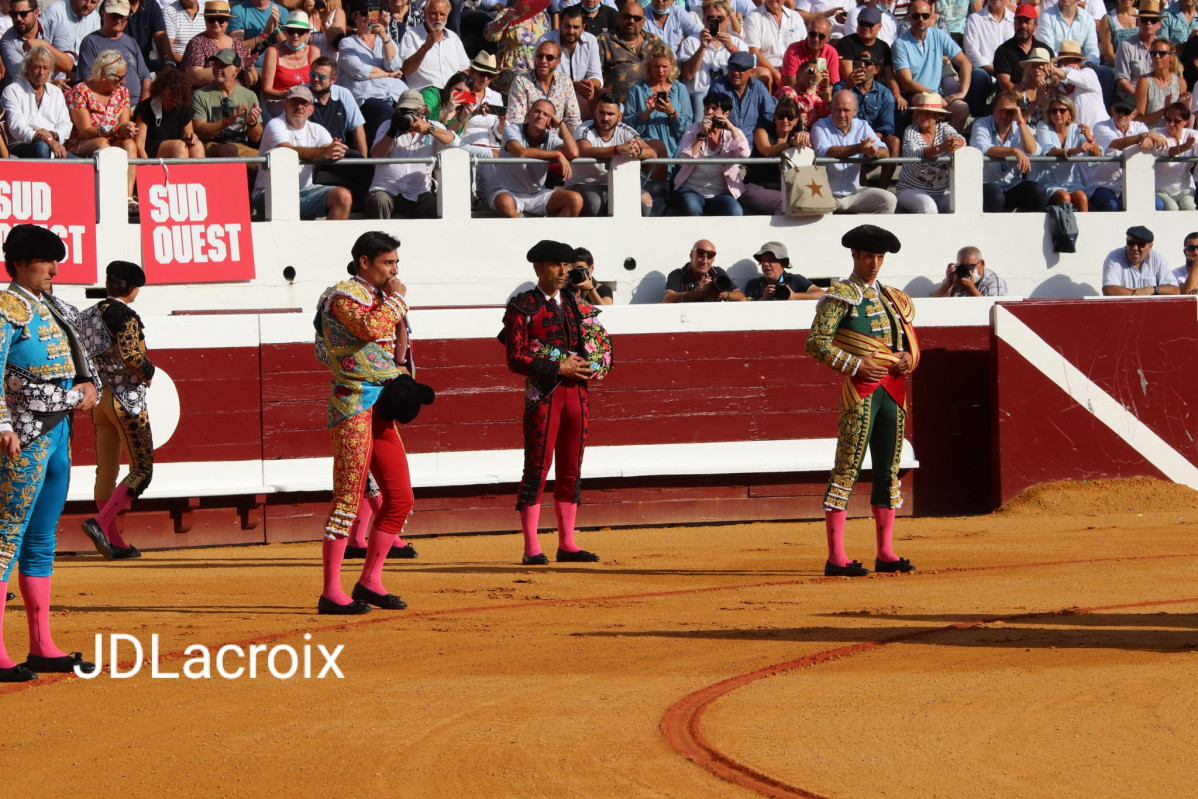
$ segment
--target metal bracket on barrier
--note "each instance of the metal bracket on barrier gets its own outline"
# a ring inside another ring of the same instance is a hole
[[[172,505],[170,512],[175,534],[184,534],[190,532],[193,522],[193,511],[200,506],[200,497],[187,497],[181,502]]]

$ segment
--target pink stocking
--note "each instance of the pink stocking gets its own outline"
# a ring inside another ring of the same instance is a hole
[[[555,501],[555,511],[558,525],[559,545],[560,549],[567,552],[576,552],[581,550],[574,541],[575,525],[578,505],[572,502]]]
[[[49,619],[51,584],[52,577],[35,577],[19,574],[19,587],[25,604],[29,637],[29,649],[31,654],[46,657],[61,657],[66,654],[54,645],[49,626]]]
[[[340,575],[343,558],[348,541],[348,537],[337,537],[332,539],[324,538],[322,547],[323,579],[324,584],[322,594],[327,599],[337,604],[348,604],[353,601],[342,589]]]
[[[527,506],[519,511],[524,539],[524,554],[531,556],[541,554],[538,536],[538,527],[541,507],[538,503]]]
[[[115,547],[128,548],[128,544],[124,540],[119,531],[117,523],[117,516],[132,505],[133,497],[127,488],[122,484],[117,486],[113,494],[99,510],[96,520],[104,531],[110,543]]]
[[[7,582],[0,582],[0,668],[7,669],[11,668],[17,664],[9,657],[3,641],[3,621],[7,592]]]
[[[828,562],[835,566],[846,566],[849,562],[844,550],[844,531],[847,512],[843,510],[825,510],[828,550]]]
[[[367,545],[367,537],[369,532],[371,520],[375,512],[381,505],[381,497],[364,496],[359,503],[357,515],[351,527],[348,539],[348,545],[364,549]]]
[[[876,525],[877,559],[886,562],[898,561],[899,557],[892,550],[892,538],[895,515],[895,509],[871,506]]]
[[[388,552],[398,537],[398,533],[389,533],[375,528],[369,536],[363,571],[358,583],[375,593],[384,594],[388,593],[381,582],[381,574]]]

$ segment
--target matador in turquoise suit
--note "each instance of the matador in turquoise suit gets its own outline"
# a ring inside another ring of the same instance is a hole
[[[876,526],[877,550],[875,569],[879,572],[914,572],[911,562],[894,554],[892,544],[895,510],[902,505],[899,469],[906,419],[905,379],[919,364],[919,345],[912,323],[915,309],[908,294],[877,281],[886,254],[900,251],[900,242],[890,231],[871,225],[861,225],[845,234],[841,244],[850,249],[853,260],[852,276],[833,285],[819,303],[807,343],[807,353],[842,375],[839,430],[835,461],[824,499],[828,544],[827,576],[864,576],[870,572],[858,562],[847,559],[843,541],[848,501],[859,474],[867,446],[870,452],[873,483],[870,503]]]
[[[3,240],[5,267],[14,282],[0,293],[0,362],[4,367],[4,389],[0,407],[0,634],[7,587],[13,568],[19,564],[19,587],[25,606],[29,635],[29,656],[20,666],[9,658],[0,637],[0,682],[20,682],[35,679],[38,672],[94,672],[95,665],[83,661],[80,653],[67,654],[56,647],[49,630],[50,595],[57,526],[66,498],[71,468],[70,439],[73,410],[89,411],[98,403],[99,380],[73,326],[79,311],[50,293],[59,262],[67,255],[63,241],[47,229],[32,225],[16,225]],[[103,555],[108,543],[102,536],[94,542]]]

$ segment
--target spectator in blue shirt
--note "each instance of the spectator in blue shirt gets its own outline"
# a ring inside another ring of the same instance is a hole
[[[842,80],[833,87],[833,91],[847,90],[853,94],[857,103],[856,117],[866,122],[884,143],[890,157],[898,157],[901,143],[895,132],[895,114],[896,106],[893,93],[876,79],[880,65],[876,64],[870,51],[862,50],[855,61],[842,61]],[[880,167],[879,185],[888,186],[895,170],[895,165],[891,164]],[[844,64],[851,64],[853,70],[843,70]]]
[[[256,59],[256,66],[260,68],[262,64],[262,56],[269,45],[273,43],[281,23],[287,19],[288,9],[273,0],[244,0],[232,8],[232,18],[227,32],[233,39],[242,39],[246,48]]]
[[[1045,189],[1040,183],[1029,179],[1031,164],[1028,156],[1038,154],[1039,148],[1034,131],[1022,117],[1020,94],[1015,91],[998,93],[993,105],[993,115],[974,121],[969,145],[981,151],[987,159],[983,173],[983,211],[989,213],[1008,211],[1043,211],[1045,204]]]
[[[731,99],[733,107],[727,118],[749,139],[757,128],[772,119],[777,101],[769,92],[764,83],[752,76],[756,65],[756,57],[746,51],[738,51],[729,58],[727,75],[713,82],[708,94],[727,94]]]
[[[646,10],[645,32],[654,34],[666,42],[676,52],[684,38],[698,35],[704,27],[683,7],[674,10],[674,0],[653,0]]]
[[[963,129],[971,110],[977,117],[985,114],[985,95],[988,89],[989,75],[980,69],[978,80],[973,80],[974,67],[949,34],[931,25],[932,7],[924,0],[915,0],[909,5],[908,16],[912,28],[896,39],[892,49],[895,72],[904,97],[909,102],[913,95],[919,93],[940,93],[944,57],[950,59],[956,69],[959,81],[954,92],[949,85],[944,88],[949,93],[944,97],[949,115],[949,123],[959,131]],[[909,115],[898,121],[901,128]]]
[[[878,188],[860,186],[861,161],[886,155],[886,147],[867,122],[857,118],[856,98],[851,91],[842,90],[833,95],[831,115],[818,121],[811,131],[811,140],[817,156],[846,159],[843,164],[832,164],[827,167],[829,185],[836,202],[836,211],[843,213],[866,213],[885,214],[894,213],[898,199],[891,192]]]

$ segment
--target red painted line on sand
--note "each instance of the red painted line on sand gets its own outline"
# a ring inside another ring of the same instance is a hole
[[[703,734],[700,725],[704,713],[716,701],[749,684],[768,677],[849,657],[892,644],[926,638],[948,632],[972,628],[995,622],[1023,621],[1062,615],[1080,615],[1114,610],[1198,603],[1198,597],[1178,599],[1146,601],[1085,608],[1069,608],[1053,611],[998,616],[951,624],[937,629],[914,631],[816,653],[794,660],[768,666],[723,680],[688,695],[668,709],[661,722],[662,735],[674,750],[726,781],[755,791],[767,797],[813,799],[826,799],[823,795],[789,784],[734,759],[711,744]]]
[[[627,594],[601,595],[592,597],[551,599],[502,604],[460,607],[407,613],[386,613],[374,609],[369,617],[354,621],[342,621],[304,630],[287,630],[211,646],[209,650],[214,652],[222,646],[230,645],[246,647],[252,644],[261,644],[299,636],[306,632],[313,634],[399,621],[474,613],[547,607],[573,603],[603,603],[760,588],[825,583],[849,578],[816,576],[816,577],[742,584],[742,583]],[[1123,562],[1198,557],[1198,553],[1182,553],[1036,562],[1021,564],[1002,564],[990,566],[952,567],[922,571],[919,575],[926,576],[1022,568],[1035,568],[1108,562]],[[73,673],[41,675],[37,681],[0,685],[0,696],[24,690],[54,685],[74,677]],[[182,649],[159,654],[158,663],[164,663],[189,658]],[[870,579],[907,579],[913,575],[871,575]],[[135,661],[129,660],[118,664],[123,670],[131,667]]]

